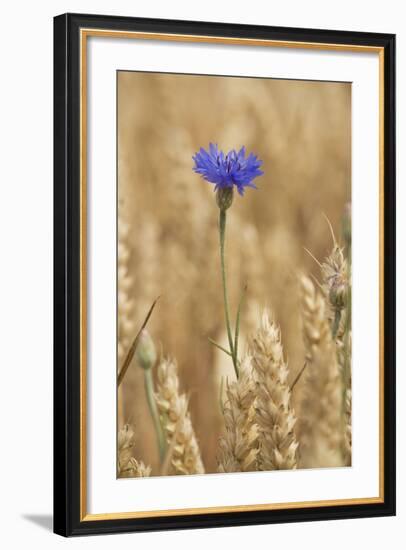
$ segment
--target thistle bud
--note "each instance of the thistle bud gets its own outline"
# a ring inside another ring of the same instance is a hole
[[[153,341],[148,331],[144,329],[141,333],[140,336],[136,351],[136,358],[139,364],[143,369],[148,370],[152,368],[155,364],[157,359],[157,355],[155,346]]]
[[[232,186],[230,187],[219,187],[217,190],[216,197],[216,201],[218,206],[220,210],[224,211],[228,209],[231,205],[233,201],[233,188]]]
[[[333,282],[330,288],[329,294],[329,298],[330,302],[337,310],[341,310],[345,307],[347,303],[348,291],[348,286],[342,277],[337,277]]]

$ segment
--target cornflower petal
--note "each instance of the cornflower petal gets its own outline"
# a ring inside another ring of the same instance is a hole
[[[215,185],[215,189],[228,188],[235,186],[240,195],[244,195],[245,187],[257,188],[252,182],[255,178],[264,174],[260,168],[263,163],[257,156],[251,153],[246,157],[245,150],[245,146],[242,146],[238,153],[233,149],[226,154],[218,148],[217,144],[210,143],[207,152],[203,147],[192,157],[194,162],[193,170],[200,175],[207,181]]]

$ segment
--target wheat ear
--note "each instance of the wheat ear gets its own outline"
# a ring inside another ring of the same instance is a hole
[[[347,388],[345,398],[345,422],[344,445],[344,456],[346,466],[351,466],[352,460],[352,393],[351,388]]]
[[[343,465],[342,447],[343,443],[342,401],[343,397],[342,382],[338,366],[336,349],[332,339],[331,330],[326,314],[326,306],[324,298],[317,292],[311,280],[303,276],[301,280],[303,331],[307,364],[304,392],[304,397],[301,404],[300,417],[303,421],[301,443],[301,467],[331,467]]]
[[[145,465],[142,461],[138,461],[134,458],[133,453],[135,437],[135,433],[133,429],[130,425],[126,424],[118,433],[118,464],[117,462],[118,477],[146,477],[150,476],[151,468]]]
[[[254,402],[255,398],[255,386],[252,375],[252,366],[250,357],[246,355],[239,365],[239,379],[227,385],[226,392],[227,397],[223,407],[225,432],[219,443],[218,472],[224,472],[253,471],[257,470],[258,438],[258,432],[255,420]]]
[[[199,448],[192,424],[190,414],[187,410],[187,395],[179,393],[179,382],[176,362],[165,358],[158,366],[157,375],[157,387],[156,400],[164,428],[168,446],[172,448],[172,454],[171,463],[174,473],[179,474],[203,474],[205,472]],[[175,436],[176,440],[175,445],[171,445],[173,436]]]
[[[134,302],[131,297],[133,285],[133,280],[130,274],[129,262],[131,253],[130,251],[129,234],[130,228],[129,224],[125,222],[123,215],[123,205],[121,204],[119,208],[117,231],[118,240],[117,255],[117,302],[118,306],[117,317],[118,341],[117,346],[117,360],[118,369],[121,369],[122,364],[131,342],[135,328],[133,319],[134,315]],[[123,387],[118,386],[118,425],[121,429],[124,423],[124,392]]]
[[[129,266],[130,254],[130,245],[128,239],[130,227],[124,220],[121,214],[118,216],[118,235],[117,264],[118,302],[118,364],[120,366],[131,343],[135,329],[133,317],[134,309],[134,302],[131,297],[133,285],[133,280],[130,274]]]
[[[258,461],[260,470],[272,470],[295,469],[297,465],[297,454],[298,444],[294,431],[296,417],[291,404],[291,392],[288,382],[289,369],[283,358],[280,330],[270,319],[268,312],[264,311],[259,328],[249,343],[252,356],[252,361],[256,377],[256,421],[259,427],[259,452]]]

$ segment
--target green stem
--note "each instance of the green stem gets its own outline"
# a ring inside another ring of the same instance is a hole
[[[238,307],[236,319],[235,333],[234,344],[234,356],[238,366],[238,341],[239,337],[240,317],[241,311],[245,295],[247,288],[247,286],[245,286],[241,295]]]
[[[146,395],[149,408],[150,412],[153,422],[157,438],[159,453],[160,463],[162,464],[165,456],[166,450],[166,442],[160,419],[159,414],[158,408],[155,400],[154,389],[152,374],[152,369],[144,369],[144,379]]]
[[[233,341],[230,321],[228,301],[227,288],[226,278],[225,257],[225,240],[226,218],[226,210],[220,209],[219,223],[220,245],[221,266],[222,278],[224,305],[226,325],[229,344],[234,368],[237,379],[239,374],[237,362],[234,351]]]
[[[336,309],[335,311],[334,320],[332,328],[332,336],[333,340],[336,338],[340,323],[341,317],[341,309]]]

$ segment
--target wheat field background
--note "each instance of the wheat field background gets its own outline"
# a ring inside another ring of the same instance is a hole
[[[161,356],[176,359],[181,390],[188,396],[190,415],[206,473],[218,471],[218,443],[224,428],[220,404],[221,380],[233,379],[233,369],[230,359],[210,344],[209,337],[226,346],[218,239],[218,212],[212,187],[193,172],[192,154],[214,141],[223,151],[244,146],[262,159],[264,175],[256,180],[258,190],[248,190],[243,198],[236,196],[228,215],[226,245],[229,298],[234,316],[242,288],[247,284],[247,296],[241,317],[241,350],[260,322],[263,308],[268,307],[280,327],[284,356],[289,368],[289,380],[293,381],[301,369],[306,353],[302,335],[301,294],[298,278],[304,273],[320,280],[320,268],[304,248],[321,261],[330,253],[334,243],[326,216],[340,242],[342,217],[351,200],[351,84],[338,83],[226,77],[118,72],[118,369],[153,300],[161,296],[147,327]],[[134,426],[136,457],[152,468],[152,476],[159,472],[159,460],[154,431],[145,396],[142,370],[134,360],[118,392],[118,429],[128,423]],[[292,392],[292,406],[297,410],[303,397],[305,379],[303,375]]]

